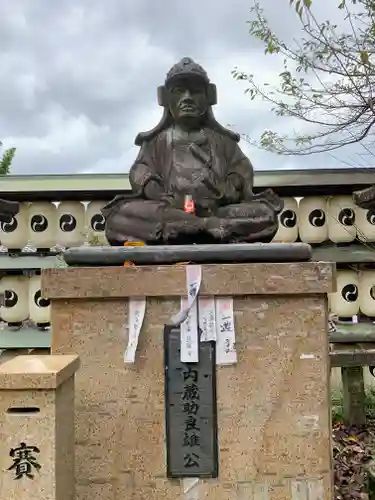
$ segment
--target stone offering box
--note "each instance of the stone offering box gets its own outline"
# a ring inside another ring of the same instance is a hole
[[[0,365],[0,462],[1,466],[0,499],[5,500],[75,500],[75,477],[74,470],[75,462],[74,411],[74,375],[79,366],[79,360],[76,355],[58,356],[40,355],[23,355],[14,357]]]
[[[76,500],[204,500],[327,500],[332,498],[331,443],[327,293],[332,292],[334,264],[309,262],[311,251],[309,245],[272,245],[233,245],[187,249],[153,247],[92,249],[84,256],[85,249],[70,250],[65,257],[69,263],[90,266],[43,270],[43,295],[52,301],[53,354],[79,354],[82,366],[76,378]],[[211,378],[216,390],[203,402],[209,414],[213,408],[214,419],[201,419],[202,426],[210,423],[218,458],[216,473],[181,479],[170,478],[171,464],[167,467],[167,451],[179,454],[168,441],[176,438],[176,429],[166,429],[165,358],[165,326],[180,309],[181,297],[187,296],[186,265],[174,265],[179,261],[192,260],[201,264],[202,280],[198,297],[232,297],[236,338],[237,363],[217,366]],[[129,299],[146,298],[146,309],[134,363],[124,363],[124,353],[127,346]],[[137,266],[123,267],[123,261],[134,261]],[[215,417],[217,421],[217,437],[215,433]]]

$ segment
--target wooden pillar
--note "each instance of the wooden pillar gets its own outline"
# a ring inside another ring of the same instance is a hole
[[[343,403],[344,419],[346,424],[358,426],[366,424],[365,399],[365,393],[363,371],[362,366],[356,366],[352,367],[341,367],[343,390]]]

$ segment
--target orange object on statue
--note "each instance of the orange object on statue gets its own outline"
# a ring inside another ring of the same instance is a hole
[[[186,195],[184,201],[184,211],[188,213],[195,213],[195,205],[194,201],[190,195]]]
[[[135,263],[131,261],[125,261],[123,266],[126,267],[134,267],[135,265]]]
[[[145,244],[143,242],[139,241],[131,241],[123,243],[123,246],[145,246]],[[124,267],[132,267],[136,265],[131,261],[125,261],[124,263]]]

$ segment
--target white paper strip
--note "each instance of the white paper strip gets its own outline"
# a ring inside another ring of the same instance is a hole
[[[188,315],[190,309],[194,303],[198,295],[200,289],[202,276],[202,271],[200,265],[186,265],[186,274],[187,292],[188,298],[186,302],[184,302],[184,307],[178,313],[173,315],[170,319],[170,324],[175,326],[179,326],[184,322]]]
[[[217,324],[216,333],[217,337],[216,342],[216,363],[224,365],[233,364],[237,363],[237,355],[235,343],[235,327],[234,322],[233,301],[233,297],[219,297],[215,299],[216,319],[216,326]]]
[[[145,314],[146,306],[146,298],[130,298],[129,301],[128,326],[128,344],[124,354],[124,363],[135,363],[135,357],[138,344],[139,336],[142,326]]]
[[[312,480],[308,481],[304,480],[296,480],[291,482],[291,486],[292,500],[321,500],[325,498],[324,491],[324,484],[322,478],[317,480]]]
[[[198,297],[198,307],[199,323],[199,327],[201,334],[200,340],[203,342],[212,341],[216,341],[216,323],[215,306],[215,302],[214,297]]]
[[[184,500],[199,500],[200,496],[200,489],[201,483],[199,479],[200,478],[185,478],[181,480],[182,493],[183,491],[182,498]]]
[[[198,362],[199,360],[198,324],[197,303],[195,300],[189,308],[188,304],[188,300],[184,298],[181,298],[181,310],[188,308],[189,310],[186,320],[180,324],[181,337],[180,356],[181,362]]]
[[[194,303],[198,295],[200,289],[202,276],[202,269],[200,265],[186,265],[186,280],[188,292],[188,300],[189,304]]]

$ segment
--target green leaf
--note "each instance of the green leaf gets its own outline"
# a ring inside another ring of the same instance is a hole
[[[364,51],[363,50],[360,54],[360,58],[363,64],[368,64],[369,62],[369,56],[368,52]]]
[[[15,147],[8,149],[3,153],[3,157],[0,161],[0,176],[3,175],[8,175],[10,172],[12,162],[15,155],[16,149]]]

